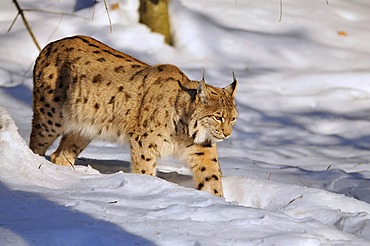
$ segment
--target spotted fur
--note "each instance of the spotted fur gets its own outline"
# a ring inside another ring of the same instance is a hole
[[[197,189],[207,191],[218,196],[223,196],[220,167],[218,161],[216,143],[230,137],[237,115],[234,99],[237,84],[236,80],[225,88],[218,88],[205,84],[204,80],[199,82],[190,80],[178,67],[169,64],[151,66],[128,55],[113,49],[90,37],[82,36],[75,36],[62,39],[47,45],[42,51],[36,61],[34,69],[33,117],[30,147],[36,154],[43,155],[58,136],[62,135],[60,145],[51,156],[51,161],[60,165],[73,165],[78,155],[92,140],[97,139],[120,143],[129,143],[131,147],[132,170],[136,173],[151,175],[155,175],[157,158],[169,155],[173,155],[185,161],[192,171]]]

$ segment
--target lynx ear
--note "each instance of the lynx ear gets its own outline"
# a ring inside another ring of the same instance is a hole
[[[225,90],[233,97],[235,96],[237,85],[238,84],[235,74],[234,70],[233,73],[233,82],[229,85],[223,88]]]
[[[201,102],[206,103],[207,101],[207,93],[205,81],[204,76],[204,69],[202,69],[202,79],[199,83],[199,85],[197,89],[197,93],[200,98]]]

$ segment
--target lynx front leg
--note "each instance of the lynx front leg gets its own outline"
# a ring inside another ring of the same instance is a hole
[[[156,174],[156,164],[159,153],[157,149],[156,138],[147,134],[142,135],[144,136],[133,135],[130,139],[131,152],[132,166],[132,172],[140,174],[145,174],[155,176]]]
[[[60,144],[58,148],[51,156],[51,161],[56,164],[61,165],[74,165],[75,161],[77,157],[86,147],[91,141],[91,140],[83,137],[75,133],[69,133],[64,135],[63,136],[60,143]]]
[[[221,179],[222,175],[218,161],[218,158],[216,144],[202,145],[195,144],[188,147],[188,157],[187,162],[193,173],[195,183],[198,190],[203,190],[208,192],[217,196],[223,197],[223,192]]]

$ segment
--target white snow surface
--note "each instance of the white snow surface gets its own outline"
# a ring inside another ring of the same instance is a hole
[[[170,158],[159,162],[159,178],[133,174],[129,170],[130,155],[127,147],[110,143],[94,142],[82,153],[75,168],[56,166],[43,157],[33,154],[28,145],[32,115],[32,67],[38,52],[21,20],[17,20],[11,30],[7,31],[18,12],[11,0],[0,1],[0,245],[370,245],[370,48],[369,44],[370,2],[366,0],[309,1],[283,1],[282,18],[280,23],[279,1],[233,0],[171,0],[170,12],[174,39],[174,47],[164,44],[162,35],[153,33],[138,21],[139,0],[107,0],[110,10],[113,32],[109,33],[109,23],[102,0],[93,7],[84,6],[87,1],[65,0],[61,1],[23,0],[18,2],[24,8],[71,13],[75,16],[28,11],[24,12],[41,46],[60,38],[77,34],[93,36],[115,48],[151,64],[168,63],[177,65],[192,79],[200,79],[202,67],[206,69],[206,82],[218,86],[225,86],[232,81],[231,71],[235,70],[239,83],[236,99],[238,105],[239,117],[231,139],[218,145],[226,199],[216,197],[192,188],[192,180],[188,168]],[[57,146],[57,141],[46,154],[50,155]]]

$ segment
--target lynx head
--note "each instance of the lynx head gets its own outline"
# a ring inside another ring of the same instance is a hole
[[[229,85],[223,88],[219,88],[208,85],[205,84],[204,76],[200,82],[197,91],[196,99],[198,103],[191,118],[189,126],[189,133],[191,137],[194,137],[194,142],[199,144],[219,142],[229,138],[232,132],[232,128],[236,121],[238,114],[237,112],[234,98],[237,86],[237,82],[234,72],[233,74],[233,82]]]

